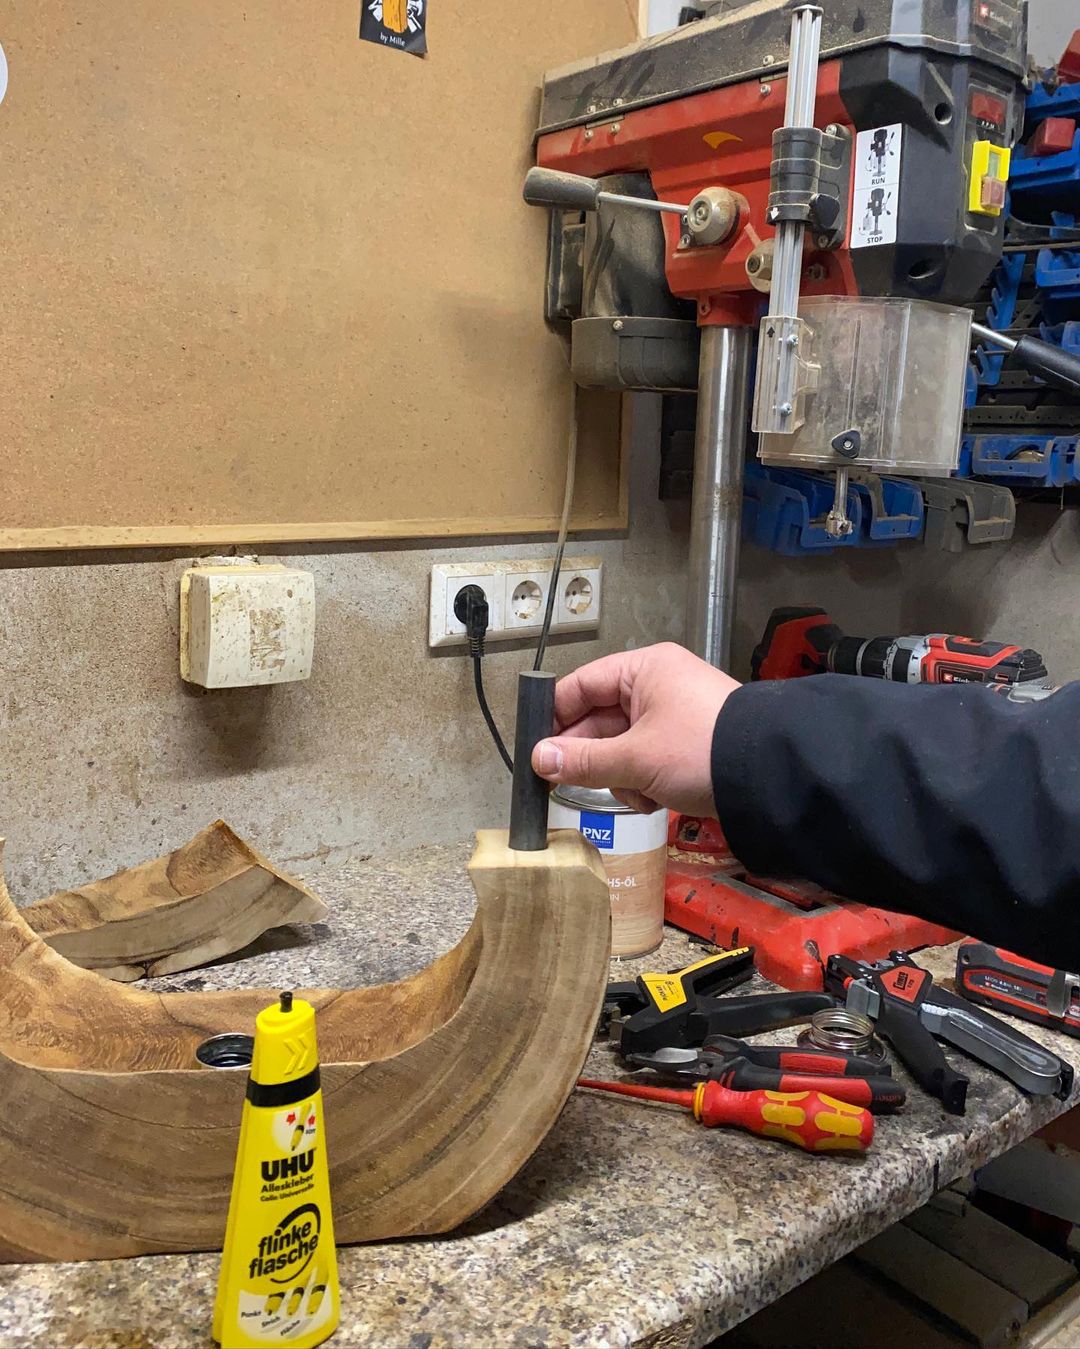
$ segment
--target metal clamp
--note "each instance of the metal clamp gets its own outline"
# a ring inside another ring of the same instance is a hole
[[[837,247],[845,237],[847,220],[846,203],[851,137],[847,129],[831,123],[825,130],[809,126],[784,126],[773,132],[770,183],[767,217],[770,224],[792,221],[812,229],[818,248]]]

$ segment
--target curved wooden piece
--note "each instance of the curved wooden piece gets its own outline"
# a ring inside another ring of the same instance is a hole
[[[512,853],[502,833],[482,832],[470,870],[479,905],[471,928],[459,945],[412,978],[380,987],[303,993],[317,1008],[335,1228],[342,1243],[449,1231],[485,1205],[531,1155],[560,1112],[585,1059],[606,987],[611,911],[602,866],[595,851],[575,831],[558,831],[545,854]],[[194,1050],[209,1034],[251,1030],[256,1012],[275,998],[271,990],[167,995],[114,984],[59,957],[24,923],[0,882],[0,1259],[84,1259],[221,1247],[247,1071],[198,1067]]]
[[[270,928],[294,923],[309,924],[326,918],[326,905],[298,881],[286,875],[234,833],[224,821],[217,820],[176,851],[73,890],[61,892],[24,907],[20,912],[32,929],[69,961],[123,982],[190,969],[241,950]]]

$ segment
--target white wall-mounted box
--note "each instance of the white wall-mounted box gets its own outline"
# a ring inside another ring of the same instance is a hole
[[[311,674],[314,646],[315,612],[314,578],[311,573],[277,564],[212,562],[187,569],[181,580],[180,611],[181,624],[180,667],[182,679],[206,688],[244,687],[306,680]]]

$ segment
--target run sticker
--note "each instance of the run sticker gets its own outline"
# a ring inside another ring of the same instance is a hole
[[[897,217],[903,124],[892,125],[861,131],[855,137],[855,167],[850,244],[851,249],[893,244],[897,235]]]

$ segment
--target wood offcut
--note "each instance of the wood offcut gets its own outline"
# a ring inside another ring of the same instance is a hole
[[[458,945],[412,978],[377,987],[303,992],[316,1008],[337,1237],[347,1243],[447,1232],[479,1210],[523,1165],[555,1122],[585,1061],[606,987],[611,914],[599,856],[575,831],[556,831],[546,853],[512,853],[502,832],[482,832],[469,870],[478,899],[474,923]],[[0,1169],[0,1261],[103,1259],[149,1253],[219,1249],[222,1243],[247,1069],[204,1069],[195,1059],[196,1048],[210,1035],[253,1031],[255,1014],[277,997],[273,990],[160,994],[111,982],[58,956],[25,922],[0,881]]]
[[[187,970],[242,950],[267,930],[288,924],[311,924],[326,918],[326,905],[300,882],[284,874],[219,819],[175,851],[76,889],[58,893],[22,908],[22,917],[33,930],[69,961],[121,982]]]

